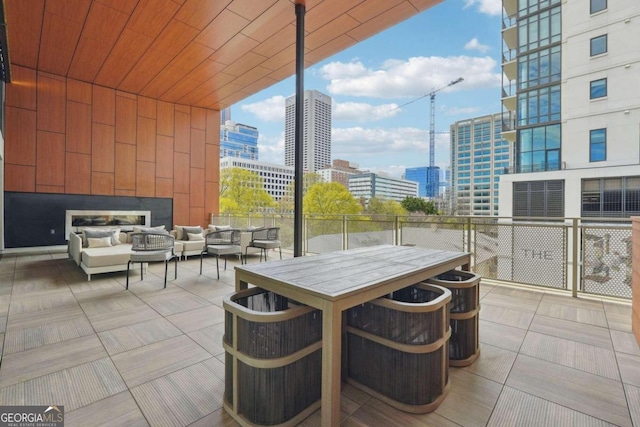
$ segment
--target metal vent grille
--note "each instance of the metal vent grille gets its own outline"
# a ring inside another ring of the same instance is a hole
[[[514,183],[513,192],[513,217],[564,217],[564,180],[554,180],[552,181],[538,181],[520,182]]]

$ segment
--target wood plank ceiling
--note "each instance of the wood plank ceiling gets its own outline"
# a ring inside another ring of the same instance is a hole
[[[295,0],[4,0],[11,63],[95,84],[165,101],[221,110],[295,73]],[[443,0],[306,0],[305,55],[306,66],[316,63],[438,3]]]

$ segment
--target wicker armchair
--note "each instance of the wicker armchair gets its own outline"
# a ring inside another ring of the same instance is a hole
[[[282,259],[281,242],[279,239],[279,227],[267,227],[269,228],[257,229],[252,231],[251,241],[247,247],[252,247],[260,249],[260,261],[262,261],[262,255],[264,252],[265,262],[267,259],[267,250],[278,248],[280,252],[280,259]],[[247,251],[245,247],[245,261],[246,263]]]
[[[132,243],[132,253],[129,261],[127,264],[127,270],[126,289],[128,289],[129,283],[129,274],[130,264],[136,262],[141,263],[141,280],[143,280],[144,268],[144,263],[153,262],[165,262],[164,288],[166,289],[168,264],[170,260],[174,259],[175,268],[174,279],[177,278],[177,264],[178,258],[174,252],[174,246],[175,242],[174,237],[168,234],[158,233],[131,233]]]
[[[229,255],[239,255],[242,264],[242,251],[240,243],[241,230],[237,229],[229,229],[227,230],[219,230],[208,233],[205,237],[205,247],[200,256],[200,274],[202,274],[202,265],[204,255],[211,255],[216,257],[217,278],[219,279],[219,257],[223,256],[225,260],[225,269],[226,271],[227,257]]]

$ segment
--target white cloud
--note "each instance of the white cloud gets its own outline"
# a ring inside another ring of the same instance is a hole
[[[475,37],[465,44],[464,48],[468,50],[476,50],[482,53],[486,53],[490,48],[488,45],[482,44],[480,43],[476,37]]]
[[[334,62],[322,66],[320,71],[322,76],[326,79],[342,78],[349,77],[359,77],[370,72],[363,64],[356,60],[351,60],[353,61],[348,63]]]
[[[492,16],[500,16],[502,13],[502,0],[466,0],[464,8],[471,7],[475,5],[478,11],[485,14]]]
[[[401,175],[393,172],[393,166],[386,163],[392,155],[397,159],[402,158],[412,166],[426,166],[429,162],[429,130],[410,127],[385,129],[377,128],[349,127],[351,128],[333,128],[332,133],[332,157],[342,159],[356,161],[361,165],[361,169],[371,169],[375,168],[386,171],[395,177]],[[449,153],[449,134],[435,134],[435,147],[436,153],[435,164],[444,166],[449,163],[448,159]]]
[[[259,134],[258,143],[259,160],[261,161],[279,164],[284,164],[284,144],[285,135],[283,131],[276,137],[268,137],[262,134]]]
[[[285,118],[285,96],[277,95],[259,102],[241,105],[242,110],[253,114],[260,120],[268,122],[283,122]]]
[[[378,173],[384,173],[388,175],[393,177],[400,178],[405,174],[407,168],[412,166],[396,165],[382,166],[384,167],[376,166],[365,168],[361,168],[361,170],[367,170],[371,172]]]
[[[332,119],[336,121],[349,120],[363,122],[375,121],[394,116],[401,111],[396,103],[377,105],[372,105],[367,103],[345,102],[343,103],[334,103],[334,109],[332,113]]]
[[[466,115],[470,115],[470,116],[482,110],[481,109],[480,107],[452,107],[450,108],[446,108],[445,110],[445,114],[451,116]]]
[[[360,62],[343,63],[333,62],[322,67],[320,71],[322,76],[331,82],[326,88],[331,94],[338,95],[362,96],[382,98],[417,97],[428,93],[437,88],[444,87],[459,76],[464,77],[464,82],[445,90],[454,90],[499,87],[501,83],[501,70],[496,70],[498,65],[494,59],[490,57],[452,56],[454,57],[413,57],[406,60],[387,60],[380,69],[368,69]]]

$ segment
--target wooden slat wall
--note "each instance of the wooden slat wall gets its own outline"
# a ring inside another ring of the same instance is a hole
[[[6,191],[102,195],[117,195],[174,198],[174,223],[207,225],[210,213],[218,211],[219,153],[219,111],[160,101],[14,65],[12,83],[6,86],[5,185]]]

